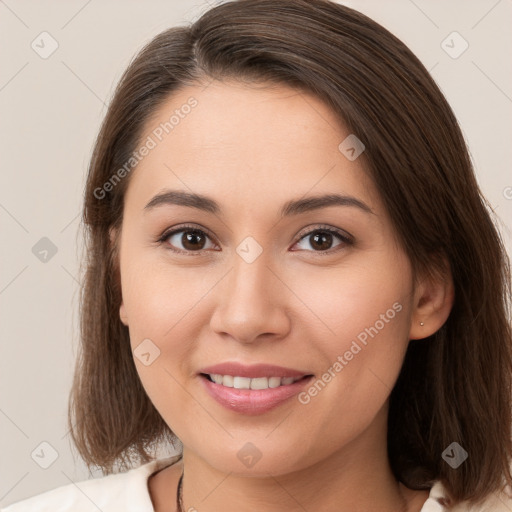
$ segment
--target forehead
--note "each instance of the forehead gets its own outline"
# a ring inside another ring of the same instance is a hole
[[[142,144],[149,142],[152,148],[137,166],[132,176],[126,200],[133,198],[145,199],[167,187],[215,196],[219,202],[230,199],[246,208],[258,199],[258,205],[286,202],[292,197],[332,192],[364,196],[368,203],[377,204],[378,197],[363,167],[363,157],[351,161],[340,151],[339,146],[350,134],[333,112],[317,97],[283,85],[267,84],[244,84],[237,82],[212,82],[206,86],[197,85],[185,87],[169,96],[147,120],[141,140]]]

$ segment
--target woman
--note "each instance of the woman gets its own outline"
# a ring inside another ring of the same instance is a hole
[[[382,27],[356,11],[325,0],[238,0],[213,8],[189,28],[173,28],[157,36],[142,50],[121,79],[96,142],[86,186],[84,220],[88,235],[88,259],[82,299],[82,346],[70,402],[70,426],[77,449],[89,466],[98,465],[109,476],[55,489],[4,510],[253,511],[378,511],[510,510],[510,418],[511,332],[507,317],[510,295],[508,258],[476,181],[463,137],[450,107],[422,64],[403,44]],[[180,444],[180,454],[154,460],[153,450],[160,443]],[[115,467],[129,471],[112,475]]]

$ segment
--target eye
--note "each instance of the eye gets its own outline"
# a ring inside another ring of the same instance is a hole
[[[189,254],[195,252],[199,252],[208,249],[207,242],[211,237],[203,230],[193,226],[180,226],[182,227],[165,232],[158,240],[158,242],[168,245],[170,249],[178,253]]]
[[[158,242],[167,246],[167,248],[177,253],[192,255],[216,246],[211,241],[212,236],[205,230],[194,226],[180,226],[166,232],[158,238]],[[311,252],[324,253],[332,253],[354,243],[352,237],[338,229],[326,226],[317,226],[316,228],[300,234],[300,239],[293,246],[307,243],[312,250],[305,248]],[[336,238],[340,241],[337,245],[332,245]],[[208,241],[211,245],[208,248]]]
[[[342,231],[334,228],[321,226],[309,231],[302,235],[297,245],[302,243],[312,248],[314,252],[327,253],[335,252],[344,246],[353,244],[353,239]],[[336,245],[332,246],[332,245],[336,238],[341,241]]]

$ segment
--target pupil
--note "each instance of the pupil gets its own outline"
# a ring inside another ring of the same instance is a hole
[[[201,238],[201,234],[197,232],[191,231],[190,231],[183,234],[184,240],[182,240],[183,246],[188,249],[201,249],[204,243],[204,239],[202,245],[201,243],[199,248],[196,241]]]
[[[202,249],[204,242],[204,237],[198,232],[194,231],[184,232],[182,242],[184,246],[188,249]],[[313,240],[312,247],[319,249],[329,249],[332,241],[332,234],[324,232],[322,233],[317,233],[313,235]],[[202,243],[201,242],[201,238],[203,238]],[[198,247],[198,240],[199,244],[200,247]]]
[[[320,245],[320,249],[329,249],[330,244],[332,235],[324,232],[325,233],[318,233],[314,235],[313,236],[314,243],[312,245],[314,248],[315,246],[320,239],[321,241],[319,245]],[[325,245],[326,240],[327,244]],[[324,244],[321,243],[324,242]]]

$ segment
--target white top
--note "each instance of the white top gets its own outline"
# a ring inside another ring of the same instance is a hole
[[[149,512],[154,512],[148,488],[148,479],[153,473],[171,465],[179,459],[179,454],[172,457],[158,459],[125,472],[65,485],[24,500],[20,501],[0,510],[0,512]],[[471,508],[466,504],[462,503],[453,508],[449,512],[510,512],[512,508],[512,497],[502,493],[500,496],[490,496],[481,507]],[[421,512],[445,512],[449,510],[438,502],[445,494],[444,489],[439,481],[431,488],[429,497],[422,507]]]

